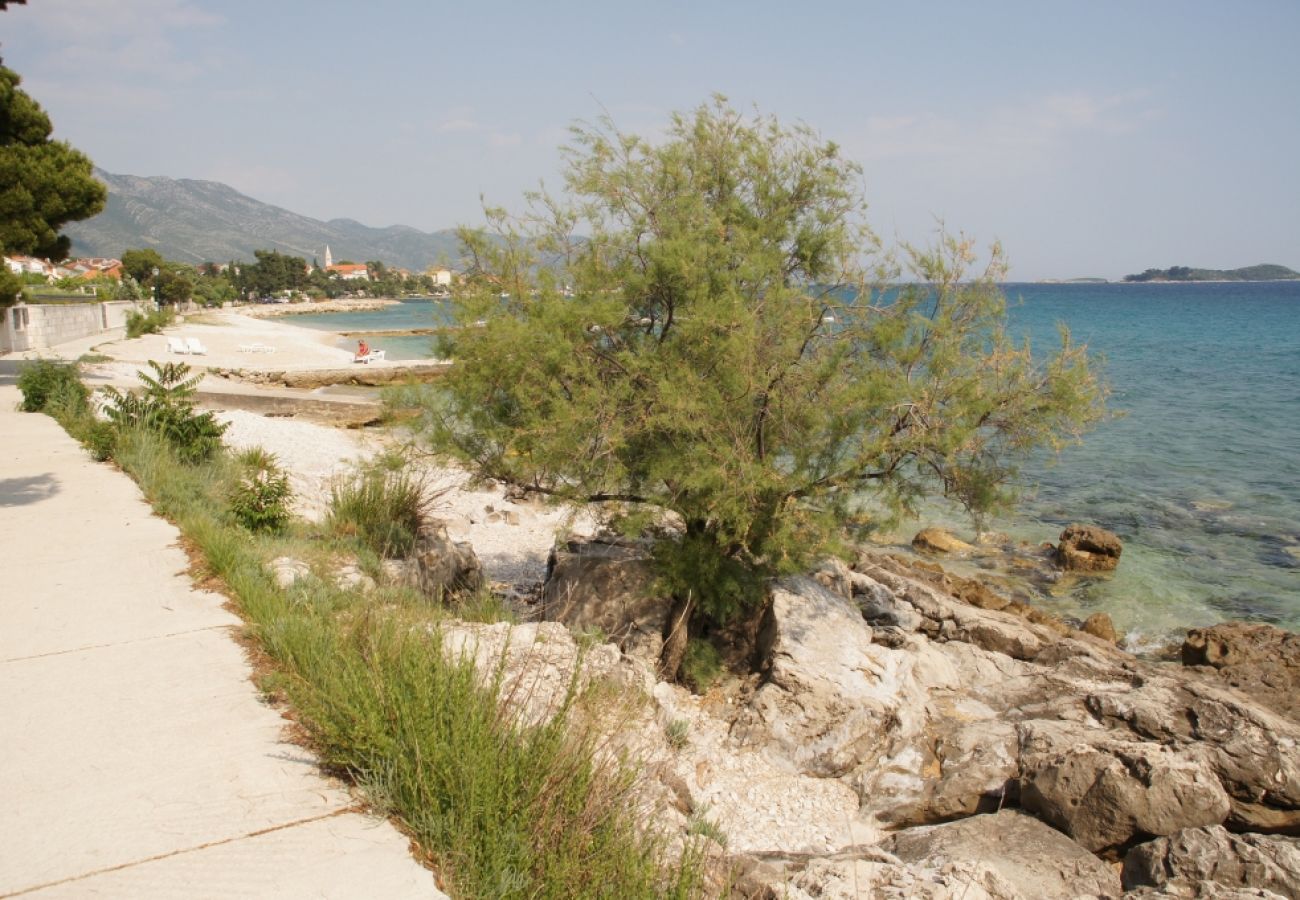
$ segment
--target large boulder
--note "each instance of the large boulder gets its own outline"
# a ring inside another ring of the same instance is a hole
[[[925,553],[944,554],[968,554],[975,550],[973,546],[957,538],[945,529],[934,527],[928,527],[917,533],[913,538],[911,543],[914,549]]]
[[[1117,568],[1122,552],[1122,544],[1118,536],[1108,530],[1092,525],[1071,524],[1061,533],[1056,553],[1057,562],[1064,570],[1078,572],[1109,572]]]
[[[461,594],[471,594],[481,589],[483,582],[482,567],[470,543],[452,541],[448,536],[445,525],[441,521],[430,520],[421,525],[413,550],[409,572],[414,584],[425,596],[438,601]]]
[[[1149,886],[1173,892],[1183,888],[1188,896],[1209,884],[1230,888],[1266,890],[1286,898],[1300,898],[1300,839],[1252,834],[1235,835],[1218,825],[1181,831],[1135,847],[1129,852],[1124,861],[1122,876],[1125,889],[1133,889]]]
[[[594,682],[607,682],[629,689],[634,696],[650,688],[652,681],[649,670],[619,653],[613,645],[601,644],[581,649],[567,629],[556,623],[529,623],[514,625],[504,622],[485,624],[452,621],[436,627],[443,653],[450,659],[472,663],[482,683],[499,685],[498,694],[502,707],[519,723],[531,726],[548,722]]]
[[[1208,667],[1226,683],[1284,716],[1300,722],[1300,635],[1268,624],[1237,622],[1230,622],[1191,630],[1182,646],[1183,665]]]
[[[548,576],[542,590],[541,614],[542,620],[560,622],[578,633],[595,633],[614,643],[625,653],[649,663],[657,663],[663,646],[671,602],[655,589],[655,575],[651,566],[648,548],[634,542],[608,537],[588,540],[572,540],[554,549],[548,562]]]
[[[1039,815],[1092,852],[1116,852],[1136,839],[1172,833],[1184,828],[1223,823],[1230,810],[1230,799],[1208,764],[1194,753],[1179,752],[1155,743],[1124,742],[1100,746],[1076,745],[1061,753],[1050,740],[1051,751],[1042,754],[1029,749],[1022,761],[1020,797],[1025,808]]]
[[[885,752],[894,732],[909,728],[923,713],[924,695],[909,674],[913,661],[909,655],[872,644],[872,630],[854,604],[807,577],[784,579],[771,590],[772,603],[760,639],[760,654],[765,660],[764,680],[739,718],[734,732],[744,743],[761,744],[788,762],[796,771],[820,777],[842,777],[856,770],[867,760],[875,761]]]
[[[1061,833],[1038,820],[1017,810],[1003,810],[994,814],[977,816],[946,824],[909,829],[891,836],[880,846],[904,862],[937,868],[953,862],[983,862],[995,871],[1019,896],[1050,900],[1071,900],[1083,896],[1114,897],[1120,893],[1120,879],[1110,866]]]

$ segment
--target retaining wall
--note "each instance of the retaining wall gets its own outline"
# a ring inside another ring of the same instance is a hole
[[[16,352],[48,349],[62,343],[124,327],[127,313],[136,306],[127,300],[97,303],[37,304],[20,304],[1,311],[3,318],[0,322],[0,352]]]

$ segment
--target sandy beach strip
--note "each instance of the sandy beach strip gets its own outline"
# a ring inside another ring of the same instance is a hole
[[[294,325],[277,319],[248,315],[245,309],[193,313],[161,333],[132,339],[111,337],[76,349],[58,348],[69,359],[88,351],[112,360],[85,364],[89,383],[139,384],[135,373],[148,367],[148,361],[187,363],[196,369],[313,371],[355,367],[352,352],[337,347],[338,334]],[[585,534],[596,530],[589,512],[508,500],[502,488],[474,486],[465,470],[419,456],[411,465],[419,467],[436,497],[433,514],[446,522],[450,538],[471,543],[483,564],[486,577],[504,592],[525,594],[534,591],[544,577],[547,556],[558,534]],[[216,414],[228,427],[224,443],[237,450],[257,445],[274,454],[291,476],[295,513],[316,522],[324,517],[332,485],[380,453],[408,439],[381,428],[347,429],[314,422],[302,416],[268,415],[245,409],[230,409]],[[200,389],[307,398],[319,397],[318,392],[243,383],[209,374]],[[206,355],[176,354],[169,349],[169,339],[196,338],[207,350]],[[400,366],[391,362],[376,362],[370,366]]]

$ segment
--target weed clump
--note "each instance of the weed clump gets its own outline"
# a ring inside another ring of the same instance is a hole
[[[382,558],[401,558],[409,555],[414,547],[419,530],[441,492],[435,491],[424,477],[405,469],[395,469],[381,466],[361,470],[338,480],[332,485],[326,526],[337,535],[356,538],[367,548]]]
[[[88,408],[88,391],[80,379],[80,370],[77,364],[41,359],[23,369],[18,379],[17,385],[23,397],[19,407],[26,412],[42,412],[52,405],[58,408],[49,410],[60,422],[64,414],[82,412]]]
[[[276,534],[283,532],[291,517],[289,505],[292,494],[288,475],[279,464],[275,456],[259,447],[254,447],[236,454],[235,462],[238,474],[228,496],[231,511],[237,523],[250,531]]]
[[[157,310],[142,313],[135,310],[128,311],[126,318],[126,333],[128,338],[137,338],[145,334],[156,334],[161,333],[162,329],[172,324],[175,319],[175,314],[171,307],[165,306]]]

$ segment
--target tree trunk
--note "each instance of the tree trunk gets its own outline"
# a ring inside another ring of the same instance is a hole
[[[675,596],[673,605],[668,618],[667,627],[659,665],[659,678],[669,681],[676,681],[688,645],[691,618],[695,607],[694,594],[688,591],[684,596]]]

